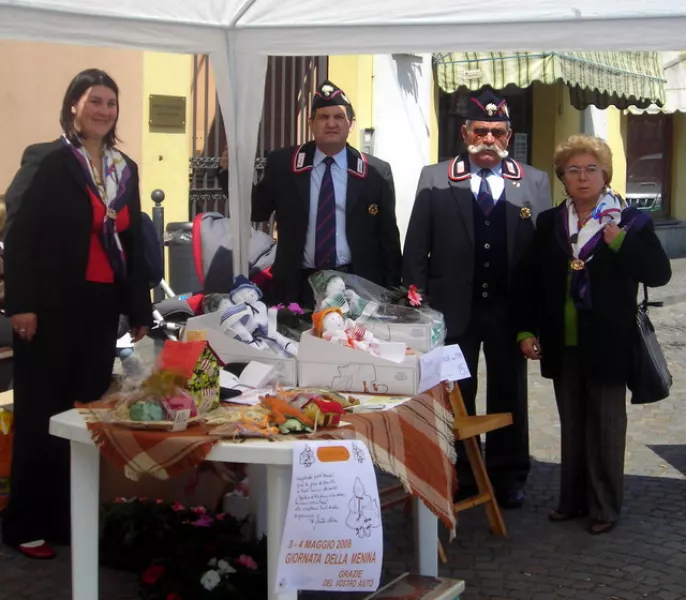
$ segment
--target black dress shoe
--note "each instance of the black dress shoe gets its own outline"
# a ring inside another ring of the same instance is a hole
[[[500,507],[507,509],[513,509],[520,508],[523,504],[525,500],[525,493],[521,490],[517,489],[515,490],[496,491],[495,496]]]

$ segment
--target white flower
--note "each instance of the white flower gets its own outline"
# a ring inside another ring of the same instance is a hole
[[[217,560],[216,558],[212,558],[208,563],[208,566],[213,568],[217,566]]]
[[[235,568],[234,568],[225,560],[220,560],[217,565],[218,569],[221,574],[231,574],[236,572]]]
[[[209,570],[202,576],[200,582],[206,590],[211,591],[221,582],[221,577],[217,571],[213,570]]]

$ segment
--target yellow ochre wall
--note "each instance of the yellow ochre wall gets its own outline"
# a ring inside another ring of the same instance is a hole
[[[373,96],[374,76],[373,55],[344,55],[342,56],[330,56],[328,60],[328,78],[345,92],[353,105],[356,115],[356,128],[350,134],[349,142],[356,147],[360,147],[360,131],[366,128],[374,127],[373,118]]]
[[[671,166],[672,172],[671,199],[671,216],[679,220],[686,220],[686,114],[677,112],[673,116],[673,127],[672,160]]]
[[[165,222],[187,221],[189,216],[189,158],[191,154],[192,56],[146,52],[143,61],[142,128],[141,191],[142,209],[150,214],[153,205],[150,195],[154,189],[162,189],[166,195],[163,204],[165,212]],[[151,132],[149,125],[149,98],[150,94],[157,95],[186,96],[186,133],[165,133]]]

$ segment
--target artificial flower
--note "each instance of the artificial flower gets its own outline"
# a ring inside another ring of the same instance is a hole
[[[165,571],[165,567],[161,565],[151,565],[145,570],[141,576],[141,579],[145,585],[152,585],[156,583],[159,578],[163,575]]]
[[[191,509],[193,513],[202,515],[207,513],[207,509],[203,506],[196,506]]]
[[[257,563],[255,562],[253,558],[247,555],[242,555],[237,559],[237,563],[247,568],[255,571],[258,567]]]
[[[171,507],[173,511],[178,512],[185,510],[185,508],[182,504],[177,501]]]
[[[289,303],[288,307],[288,310],[295,314],[301,315],[305,313],[298,303]]]
[[[113,502],[119,504],[128,502],[127,501],[127,499],[123,497],[118,497],[114,499]]]
[[[202,576],[200,582],[206,590],[211,591],[221,582],[221,577],[217,571],[213,570],[209,570]]]
[[[207,514],[203,514],[195,521],[191,524],[196,527],[210,527],[213,522],[213,518]]]
[[[408,299],[411,306],[417,307],[421,305],[422,301],[422,297],[415,285],[410,285],[408,289]]]

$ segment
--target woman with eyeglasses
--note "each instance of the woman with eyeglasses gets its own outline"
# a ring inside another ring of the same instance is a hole
[[[670,263],[654,231],[653,223],[647,214],[627,205],[610,187],[612,176],[612,152],[602,139],[586,135],[574,135],[558,146],[554,156],[555,173],[565,186],[567,196],[564,202],[539,216],[531,250],[518,275],[517,313],[520,349],[529,359],[541,359],[542,376],[553,380],[561,427],[561,487],[558,507],[549,516],[549,521],[558,522],[589,516],[588,532],[595,535],[610,532],[618,520],[622,509],[624,463],[627,423],[626,388],[636,324],[638,283],[654,287],[666,285],[671,277]]]

